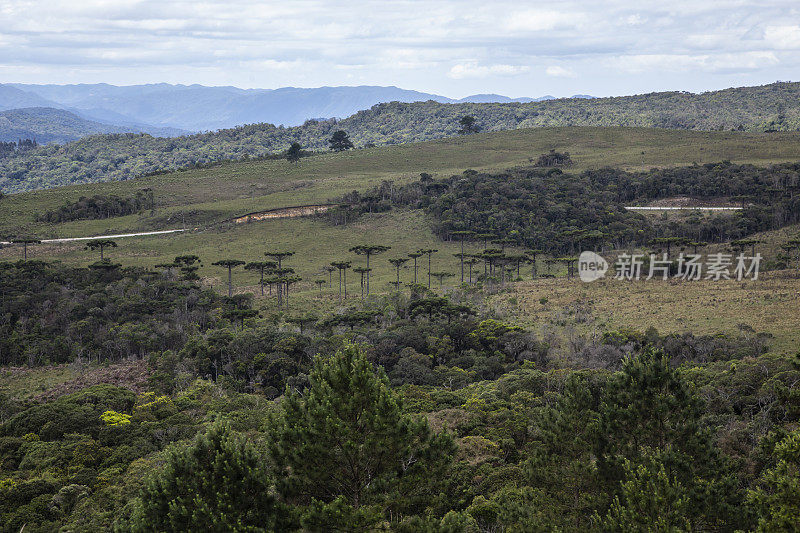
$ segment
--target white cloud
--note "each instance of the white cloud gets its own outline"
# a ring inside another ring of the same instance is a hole
[[[755,52],[711,54],[692,55],[688,54],[645,54],[621,56],[609,59],[608,64],[617,70],[632,73],[641,73],[655,71],[664,71],[677,72],[689,70],[701,70],[707,72],[712,72],[730,70],[738,70],[743,71],[763,68],[779,64],[779,58],[772,51],[757,51]]]
[[[777,49],[789,49],[796,50],[800,49],[800,25],[794,25],[790,26],[769,26],[764,31],[764,39],[768,44]]]
[[[333,4],[319,0],[0,0],[0,64],[1,82],[105,81],[120,84],[169,80],[187,83],[259,85],[334,85],[346,83],[356,71],[359,81],[445,92],[464,89],[478,92],[519,91],[557,94],[592,93],[601,82],[606,92],[628,93],[633,86],[664,87],[719,86],[722,75],[748,74],[741,84],[790,78],[800,67],[800,7],[795,0],[651,0],[561,0],[550,4],[501,0],[486,4],[485,0],[355,0]],[[242,65],[253,66],[258,72],[246,72]]]
[[[575,78],[576,75],[572,69],[559,66],[548,66],[545,71],[548,76],[554,77]]]
[[[512,76],[524,73],[530,70],[528,66],[517,66],[504,64],[484,65],[480,65],[476,62],[467,62],[469,63],[458,64],[452,67],[447,75],[453,79],[476,78],[486,78],[490,76]]]
[[[538,32],[563,28],[575,27],[584,21],[584,14],[570,10],[550,11],[552,10],[527,10],[512,13],[506,23],[506,28],[512,31],[533,32]]]
[[[631,26],[636,26],[644,24],[646,20],[643,16],[637,13],[629,16],[625,17],[625,23]]]

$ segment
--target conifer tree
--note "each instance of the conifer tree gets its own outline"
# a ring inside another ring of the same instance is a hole
[[[228,296],[232,298],[232,269],[238,266],[246,264],[245,262],[240,260],[234,259],[226,259],[211,263],[215,266],[220,266],[228,269]]]
[[[263,467],[264,462],[247,442],[238,436],[224,423],[216,422],[206,433],[199,435],[189,447],[172,451],[163,468],[147,480],[142,489],[129,528],[118,523],[118,529],[138,532],[233,531],[244,532],[274,530],[280,521],[268,474]]]
[[[409,258],[393,258],[388,261],[395,267],[396,273],[396,278],[395,287],[398,291],[400,287],[400,270],[405,263],[409,261]]]
[[[370,277],[369,273],[370,267],[370,257],[387,251],[391,248],[390,246],[380,245],[361,245],[350,248],[350,251],[358,255],[366,255],[366,267],[368,270],[366,277],[366,294],[369,295],[370,291]]]
[[[464,242],[465,238],[475,235],[474,231],[468,231],[458,231],[452,232],[453,237],[454,236],[460,237],[460,244],[461,248],[460,257],[461,283],[464,284]]]
[[[33,238],[25,237],[20,238],[12,239],[11,243],[22,244],[23,246],[23,259],[27,262],[27,249],[29,244],[40,244],[41,240]]]
[[[431,286],[431,258],[432,254],[439,251],[436,249],[421,249],[416,252],[428,256],[428,290]]]
[[[352,262],[342,261],[336,261],[331,263],[331,266],[335,267],[339,272],[339,299],[342,300],[342,294],[343,278],[344,280],[344,298],[347,299],[346,291],[347,287],[346,280],[346,270],[350,268]]]
[[[800,514],[800,430],[795,430],[789,434],[775,445],[773,453],[774,465],[763,472],[756,487],[749,493],[749,500],[755,507],[759,515],[758,532],[787,531],[796,531]]]
[[[86,247],[88,249],[94,250],[99,249],[100,253],[100,261],[103,261],[105,259],[104,254],[104,249],[108,247],[109,248],[116,248],[118,244],[114,241],[109,239],[98,239],[87,242]]]
[[[343,504],[355,510],[370,506],[399,509],[427,500],[432,496],[431,483],[441,479],[454,451],[452,439],[445,433],[433,434],[424,418],[415,418],[404,414],[400,399],[390,388],[383,370],[376,371],[358,346],[347,345],[330,358],[317,357],[309,377],[310,387],[302,394],[288,390],[281,405],[281,413],[270,420],[270,439],[269,452],[278,476],[277,489],[288,501],[302,505],[312,504],[315,500],[329,507]]]
[[[647,456],[662,466],[670,483],[679,483],[689,494],[688,517],[695,523],[737,521],[734,517],[744,495],[739,493],[729,477],[725,476],[719,457],[712,443],[709,429],[701,423],[702,402],[693,392],[678,370],[672,367],[662,351],[647,347],[640,355],[627,357],[623,362],[622,371],[614,375],[607,386],[599,410],[600,429],[598,433],[597,452],[599,474],[612,492],[617,494],[627,473],[636,472],[639,458]],[[649,475],[659,477],[660,465],[648,467]],[[634,463],[633,470],[626,467],[626,460]]]
[[[417,276],[418,270],[417,259],[423,255],[424,254],[418,251],[417,251],[415,252],[409,253],[408,255],[414,262],[413,270],[414,272],[414,277],[413,284],[416,285],[417,283]]]
[[[265,273],[275,268],[278,265],[272,261],[256,261],[247,263],[244,267],[245,270],[251,270],[258,271],[260,274],[259,284],[261,288],[261,296],[264,296],[264,279]]]
[[[372,270],[365,267],[356,267],[351,270],[356,273],[360,274],[360,280],[361,296],[362,302],[364,298],[365,280],[365,276]]]

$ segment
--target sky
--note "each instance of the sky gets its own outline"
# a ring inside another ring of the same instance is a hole
[[[623,95],[665,90],[701,91],[800,79],[800,0],[680,0],[508,2],[502,1],[283,1],[57,0],[0,0],[0,83],[107,83],[122,85],[160,82],[264,88],[354,85],[393,85],[457,98],[476,93],[496,93],[512,96]]]

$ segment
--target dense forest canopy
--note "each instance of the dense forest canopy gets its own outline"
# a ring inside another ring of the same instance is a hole
[[[634,173],[610,168],[568,174],[559,168],[519,168],[500,173],[479,173],[473,170],[437,181],[424,174],[419,181],[400,187],[388,182],[363,193],[354,192],[339,199],[341,206],[324,214],[330,221],[352,220],[363,213],[386,211],[395,205],[423,209],[434,218],[434,230],[441,238],[449,239],[459,232],[472,232],[472,240],[483,234],[493,234],[495,239],[507,239],[508,243],[546,251],[552,254],[573,254],[585,248],[645,246],[657,237],[676,237],[690,241],[719,242],[740,239],[757,232],[780,228],[800,222],[800,163],[791,163],[762,167],[721,162]],[[653,200],[677,196],[699,199],[719,199],[745,207],[733,215],[699,216],[658,226],[642,215],[624,208],[633,205],[644,205]]]
[[[659,334],[657,330],[607,330],[601,335],[573,333],[568,343],[552,331],[535,332],[485,315],[468,294],[439,297],[423,289],[374,297],[369,303],[305,321],[302,329],[252,316],[239,323],[229,311],[250,308],[249,298],[221,298],[163,268],[159,273],[117,268],[100,270],[22,261],[2,266],[3,363],[41,365],[91,359],[124,362],[136,356],[148,365],[145,394],[114,385],[93,385],[43,401],[0,398],[0,520],[3,532],[68,530],[187,531],[209,522],[227,531],[231,523],[246,524],[252,531],[368,529],[384,524],[396,531],[553,530],[628,531],[664,521],[678,530],[732,530],[786,523],[796,507],[789,496],[797,477],[794,448],[800,411],[795,385],[800,377],[796,361],[768,354],[770,337],[744,330],[738,335]]]
[[[342,120],[309,121],[301,126],[287,128],[264,124],[255,124],[213,132],[172,138],[159,138],[144,134],[119,134],[90,136],[62,146],[44,146],[32,151],[0,153],[0,190],[9,193],[71,184],[130,179],[148,174],[205,165],[218,161],[257,158],[284,152],[295,141],[307,150],[325,150],[333,133],[339,130],[347,132],[355,147],[423,141],[462,134],[461,117],[471,116],[482,132],[546,126],[632,126],[703,130],[793,131],[800,130],[800,83],[780,83],[765,86],[737,88],[699,94],[672,92],[599,99],[563,99],[526,103],[479,103],[447,104],[428,102],[380,104]]]

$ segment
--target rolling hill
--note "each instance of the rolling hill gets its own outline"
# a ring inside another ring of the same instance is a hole
[[[737,88],[699,94],[671,92],[612,98],[574,98],[525,103],[476,103],[448,104],[431,101],[410,103],[394,102],[377,105],[342,120],[308,121],[301,126],[291,128],[277,127],[270,124],[256,124],[208,133],[168,139],[145,136],[119,135],[90,137],[59,147],[45,147],[0,159],[0,191],[13,192],[78,183],[125,180],[148,174],[211,164],[219,161],[252,159],[282,152],[293,142],[298,142],[307,150],[326,150],[331,133],[340,129],[347,131],[357,147],[415,142],[459,135],[459,118],[468,114],[476,117],[478,124],[485,132],[549,126],[625,126],[693,130],[795,131],[800,129],[800,83],[782,83],[762,86]]]
[[[15,142],[20,139],[35,139],[39,144],[64,143],[72,141],[88,135],[115,133],[135,133],[146,132],[153,135],[161,135],[166,136],[179,134],[181,130],[153,127],[132,127],[116,126],[86,119],[68,111],[49,107],[28,107],[24,108],[0,111],[0,142]]]

